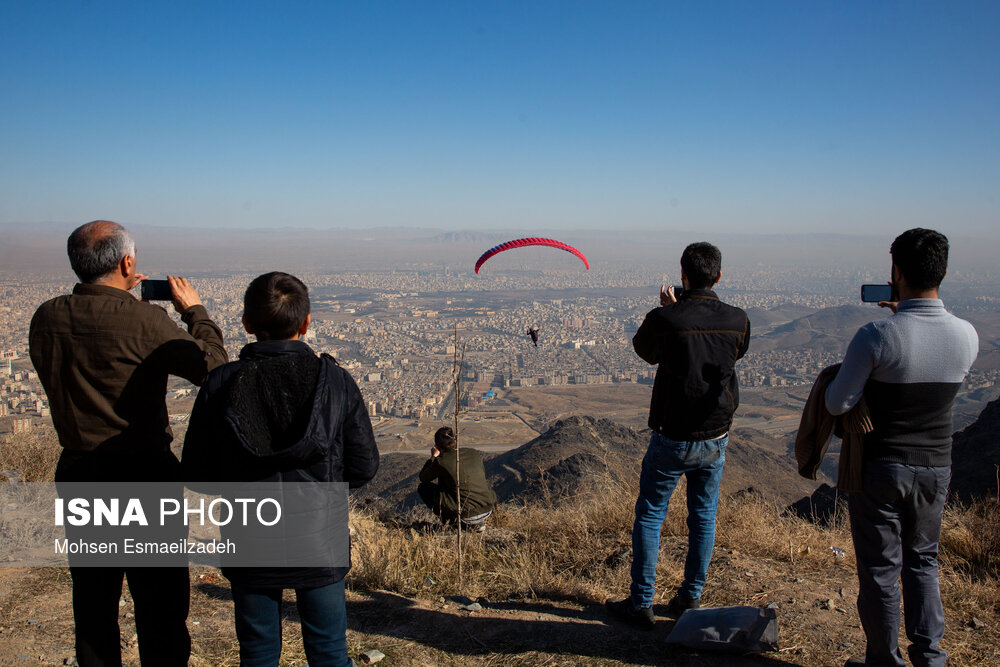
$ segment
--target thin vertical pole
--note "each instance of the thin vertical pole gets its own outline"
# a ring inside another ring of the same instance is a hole
[[[464,346],[460,359],[458,349],[458,334],[456,322],[454,330],[453,363],[453,397],[454,401],[453,418],[453,430],[455,438],[456,458],[456,481],[457,527],[458,577],[460,590],[464,588],[463,581],[462,507],[461,502],[461,461],[459,419],[461,388],[461,367],[464,360]]]

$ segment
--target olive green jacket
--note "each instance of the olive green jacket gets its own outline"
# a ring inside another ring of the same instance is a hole
[[[419,475],[420,482],[429,482],[440,480],[440,507],[453,512],[457,510],[456,467],[461,478],[461,501],[463,517],[475,516],[493,508],[497,501],[497,496],[487,480],[481,454],[475,449],[462,447],[445,452],[439,456],[430,458],[424,465]]]

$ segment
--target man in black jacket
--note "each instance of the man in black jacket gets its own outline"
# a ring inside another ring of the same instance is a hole
[[[721,252],[709,243],[693,243],[684,250],[681,259],[683,293],[677,298],[672,287],[660,292],[661,307],[650,311],[632,341],[636,353],[648,363],[658,365],[653,389],[648,422],[652,431],[651,442],[643,460],[632,537],[633,552],[630,597],[607,603],[609,613],[640,628],[651,629],[656,621],[652,609],[660,533],[673,489],[683,474],[687,479],[689,544],[682,584],[668,606],[668,614],[674,616],[699,606],[714,543],[716,510],[729,430],[738,404],[738,384],[734,363],[747,352],[751,326],[744,310],[722,303],[711,289],[721,278]]]
[[[259,340],[242,348],[238,360],[210,372],[196,400],[184,446],[182,464],[187,481],[268,482],[347,482],[352,487],[361,486],[375,476],[379,459],[372,428],[361,393],[351,376],[327,355],[319,357],[300,339],[310,325],[308,289],[297,277],[274,271],[254,279],[245,293],[244,327]],[[231,580],[242,666],[277,666],[281,650],[281,600],[283,588],[295,588],[306,654],[310,664],[348,665],[344,579],[350,567],[228,568],[222,571]]]

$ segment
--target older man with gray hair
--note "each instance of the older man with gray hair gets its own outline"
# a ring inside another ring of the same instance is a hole
[[[30,356],[49,399],[53,421],[62,449],[55,476],[55,482],[171,482],[180,480],[179,462],[169,448],[172,438],[165,401],[168,375],[177,375],[199,385],[209,371],[227,361],[221,333],[206,311],[193,287],[183,277],[169,276],[173,304],[188,330],[181,330],[162,307],[138,300],[129,291],[146,278],[136,270],[136,246],[127,230],[115,222],[100,220],[82,225],[70,235],[67,246],[70,264],[80,280],[71,293],[42,303],[31,320],[29,335]],[[82,667],[121,665],[118,618],[123,579],[126,575],[134,602],[140,658],[143,665],[186,665],[191,649],[186,623],[189,603],[188,568],[152,568],[72,567],[77,660]]]

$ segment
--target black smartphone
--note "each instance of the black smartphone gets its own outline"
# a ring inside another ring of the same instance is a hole
[[[883,301],[894,301],[893,286],[888,284],[866,284],[861,286],[861,298],[862,302],[876,303]]]
[[[683,286],[678,285],[674,285],[673,288],[673,293],[675,297],[679,299],[682,294],[683,294],[684,290]]]
[[[168,281],[164,279],[146,279],[141,283],[140,292],[141,299],[152,301],[169,301],[173,300],[172,290]]]

